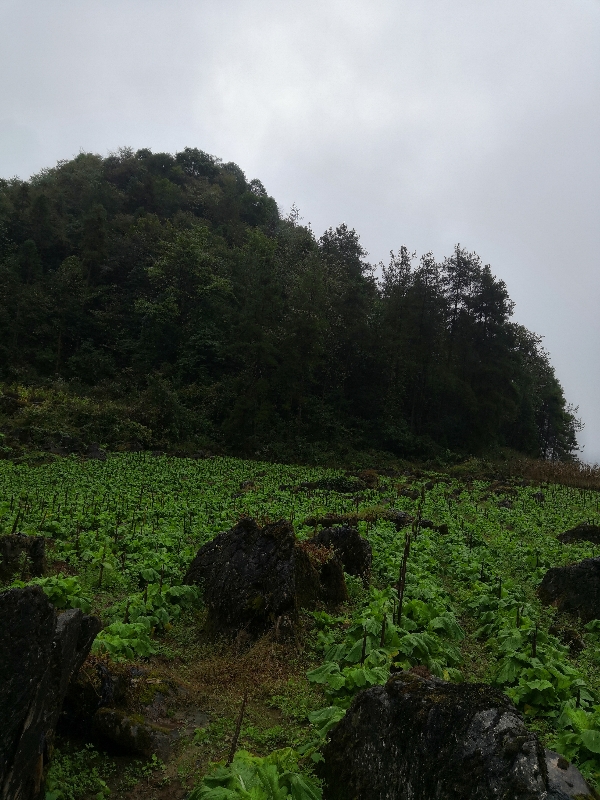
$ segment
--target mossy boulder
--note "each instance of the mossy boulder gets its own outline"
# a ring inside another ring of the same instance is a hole
[[[576,776],[577,793],[564,793],[568,782],[560,780],[567,769],[557,772],[558,764],[549,764],[547,754],[534,733],[528,730],[512,702],[501,692],[487,685],[450,683],[434,678],[423,678],[413,673],[403,672],[392,677],[385,686],[373,687],[358,694],[344,717],[332,731],[323,752],[324,800],[477,800],[566,800],[577,797],[581,800],[597,798],[574,767],[569,767],[569,779]]]
[[[85,615],[77,608],[59,614],[39,586],[21,589],[13,589],[0,593],[0,792],[2,800],[37,800],[52,750],[56,726],[69,682],[84,661],[101,624],[97,618]]]
[[[365,585],[368,585],[370,577],[372,564],[372,549],[370,543],[360,535],[356,528],[348,526],[322,528],[310,541],[333,549],[340,560],[342,564],[344,571],[350,575],[360,577]]]
[[[564,544],[583,542],[589,542],[593,544],[600,544],[600,526],[586,523],[582,523],[561,534],[557,537],[560,542]]]
[[[19,533],[0,536],[0,576],[1,580],[7,580],[16,574],[20,574],[24,577],[42,577],[46,572],[47,567],[46,558],[46,539],[42,536],[30,536]]]
[[[544,603],[554,605],[560,612],[568,612],[578,616],[585,622],[600,618],[600,557],[584,560],[580,562],[562,567],[555,567],[548,570],[544,576],[538,590],[539,597]]]
[[[254,520],[246,518],[202,547],[191,564],[184,579],[184,583],[201,585],[208,610],[207,627],[213,633],[234,634],[243,631],[252,637],[261,635],[271,628],[286,629],[297,620],[300,607],[313,608],[320,604],[335,605],[347,599],[342,564],[332,549],[297,541],[291,524],[283,520],[260,527]]]
[[[151,721],[143,715],[129,712],[121,709],[109,708],[100,708],[94,716],[94,726],[96,730],[108,739],[120,749],[126,753],[148,757],[155,755],[165,761],[170,757],[174,745],[180,737],[176,726],[168,726]]]

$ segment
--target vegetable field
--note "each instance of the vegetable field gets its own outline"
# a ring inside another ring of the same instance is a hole
[[[560,544],[557,535],[581,523],[600,520],[600,495],[596,491],[512,481],[483,481],[430,472],[392,476],[365,474],[219,458],[199,460],[132,454],[109,457],[105,462],[67,458],[37,468],[0,461],[0,532],[45,536],[49,575],[32,579],[24,571],[14,586],[37,581],[58,609],[77,607],[99,614],[105,627],[95,641],[93,657],[120,664],[139,663],[161,675],[178,676],[203,697],[211,719],[184,737],[173,763],[145,762],[124,765],[84,744],[62,743],[48,781],[50,800],[106,795],[152,797],[165,785],[182,797],[192,788],[195,800],[244,797],[319,798],[321,790],[313,773],[329,728],[341,718],[357,690],[386,681],[391,670],[419,666],[445,680],[487,682],[502,686],[546,744],[575,762],[592,783],[600,779],[600,619],[586,625],[541,605],[535,592],[547,569],[597,555],[591,543]],[[263,522],[290,519],[299,538],[308,538],[325,514],[350,519],[373,546],[373,572],[370,588],[348,576],[350,602],[335,613],[322,610],[304,614],[296,642],[259,642],[252,646],[202,638],[202,591],[182,584],[182,577],[199,547],[246,515]],[[245,693],[249,709],[243,719],[237,713]],[[407,512],[413,521],[402,526],[397,512]],[[97,778],[77,782],[76,770]],[[238,752],[229,767],[225,764],[231,749]]]

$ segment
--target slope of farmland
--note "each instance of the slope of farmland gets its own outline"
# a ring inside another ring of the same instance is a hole
[[[91,675],[102,664],[118,670],[138,669],[154,681],[182,685],[186,698],[170,710],[184,731],[171,759],[130,759],[81,736],[60,739],[47,784],[54,800],[75,800],[112,791],[112,797],[182,797],[208,773],[229,780],[241,770],[256,770],[256,757],[267,758],[270,769],[296,775],[305,797],[319,796],[311,770],[317,766],[328,729],[341,718],[357,690],[386,680],[391,670],[417,666],[446,680],[494,682],[505,690],[546,743],[576,762],[592,782],[600,778],[599,621],[583,625],[540,605],[535,591],[547,569],[596,555],[593,543],[560,544],[556,536],[580,523],[600,519],[599,495],[594,491],[516,481],[464,480],[436,473],[348,475],[337,471],[223,458],[197,460],[140,454],[111,456],[104,462],[65,458],[37,468],[0,461],[0,523],[3,535],[17,532],[45,537],[50,572],[38,581],[58,608],[77,606],[99,613],[105,625],[86,668]],[[199,547],[246,515],[263,522],[290,519],[301,539],[313,534],[315,519],[329,514],[350,515],[374,549],[371,588],[348,576],[350,603],[334,612],[303,613],[296,639],[280,640],[270,634],[256,642],[209,639],[202,629],[204,614],[201,591],[181,585],[182,577]],[[226,760],[233,745],[239,751],[233,765],[219,773],[211,762]],[[398,531],[392,511],[407,511],[414,522]],[[17,585],[30,581],[25,563]],[[237,719],[244,695],[248,700],[242,720]]]

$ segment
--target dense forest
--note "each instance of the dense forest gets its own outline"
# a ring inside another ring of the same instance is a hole
[[[505,286],[477,256],[459,246],[440,263],[429,252],[419,259],[403,246],[379,270],[368,262],[356,232],[341,224],[317,238],[294,212],[284,218],[259,180],[248,181],[239,167],[188,147],[176,155],[124,149],[105,158],[83,153],[27,180],[0,180],[0,424],[7,454],[16,444],[46,448],[65,442],[99,442],[110,447],[194,448],[267,458],[315,460],[323,452],[379,450],[410,459],[490,452],[502,447],[549,459],[568,459],[576,448],[577,422],[537,336],[511,320],[513,306]]]

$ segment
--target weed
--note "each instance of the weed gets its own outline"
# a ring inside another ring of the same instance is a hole
[[[96,800],[105,800],[111,792],[106,782],[114,772],[114,764],[97,751],[92,745],[88,744],[81,751],[69,752],[55,749],[51,766],[48,773],[46,783],[46,800],[79,800],[90,795],[94,796]]]

